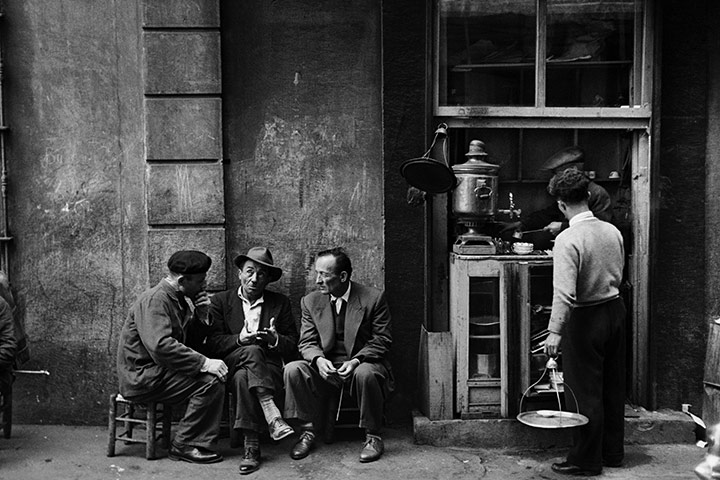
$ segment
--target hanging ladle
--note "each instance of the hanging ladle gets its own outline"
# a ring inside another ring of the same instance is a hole
[[[541,229],[537,229],[526,231],[515,231],[512,236],[516,239],[522,239],[524,234],[535,233],[540,232],[545,230],[542,227]]]

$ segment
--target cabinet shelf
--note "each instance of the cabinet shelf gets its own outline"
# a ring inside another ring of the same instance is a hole
[[[549,180],[533,179],[500,179],[499,182],[501,185],[504,184],[514,185],[519,184],[542,184],[547,185]],[[596,183],[609,184],[621,182],[619,178],[596,178],[591,181]]]
[[[616,66],[628,66],[632,65],[632,61],[628,60],[602,61],[574,61],[548,60],[545,65],[549,68],[586,68]],[[462,73],[474,70],[493,69],[527,69],[536,67],[534,62],[520,62],[518,63],[486,63],[464,64],[459,64],[452,67],[451,71],[457,73]]]
[[[469,338],[472,339],[493,340],[497,340],[501,338],[499,334],[496,334],[492,335],[469,335]]]
[[[496,378],[488,378],[470,377],[467,381],[467,387],[501,387],[501,380]]]

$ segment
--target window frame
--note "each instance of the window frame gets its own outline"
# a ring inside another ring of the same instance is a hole
[[[651,26],[649,0],[635,0],[635,40],[633,60],[633,104],[629,106],[615,107],[545,107],[546,82],[547,0],[536,0],[536,13],[535,102],[535,106],[484,106],[472,105],[444,106],[440,105],[440,78],[441,70],[440,59],[441,37],[440,0],[434,0],[433,71],[433,115],[440,121],[454,123],[457,127],[469,122],[472,127],[482,126],[489,127],[494,123],[518,125],[517,121],[529,127],[537,121],[547,122],[552,121],[563,127],[573,126],[591,128],[603,128],[604,120],[617,120],[612,128],[647,128],[651,117],[652,81],[652,38],[648,32]]]

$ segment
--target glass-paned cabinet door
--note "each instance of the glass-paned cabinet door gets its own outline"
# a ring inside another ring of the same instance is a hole
[[[583,107],[590,108],[625,107],[639,104],[640,98],[635,91],[642,53],[644,0],[600,0],[589,2],[562,0],[437,0],[436,52],[436,107],[492,106],[497,107]]]
[[[469,277],[469,339],[468,378],[480,380],[500,379],[500,282],[499,277]]]

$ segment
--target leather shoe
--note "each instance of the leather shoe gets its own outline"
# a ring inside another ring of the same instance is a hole
[[[216,463],[222,461],[223,457],[217,453],[205,448],[188,445],[179,445],[173,442],[169,450],[168,455],[169,458],[176,461],[180,460],[192,463],[203,464]]]
[[[603,466],[606,467],[615,468],[619,468],[623,466],[623,461],[621,460],[611,461],[607,460],[603,460]]]
[[[551,467],[553,471],[563,474],[579,476],[593,476],[600,475],[602,471],[601,469],[591,469],[583,468],[566,462],[560,463],[553,463]]]
[[[314,433],[309,431],[303,431],[298,441],[294,446],[291,451],[290,457],[297,460],[307,457],[310,452],[314,447]]]
[[[284,421],[281,417],[278,417],[273,420],[269,426],[269,430],[272,440],[277,441],[281,440],[294,433],[293,428]]]
[[[244,475],[252,473],[256,471],[260,468],[261,458],[260,452],[259,448],[253,447],[246,447],[243,457],[240,462],[239,467],[239,473]]]
[[[384,451],[384,445],[380,436],[367,434],[364,446],[360,454],[359,461],[363,463],[373,462],[381,457]]]

